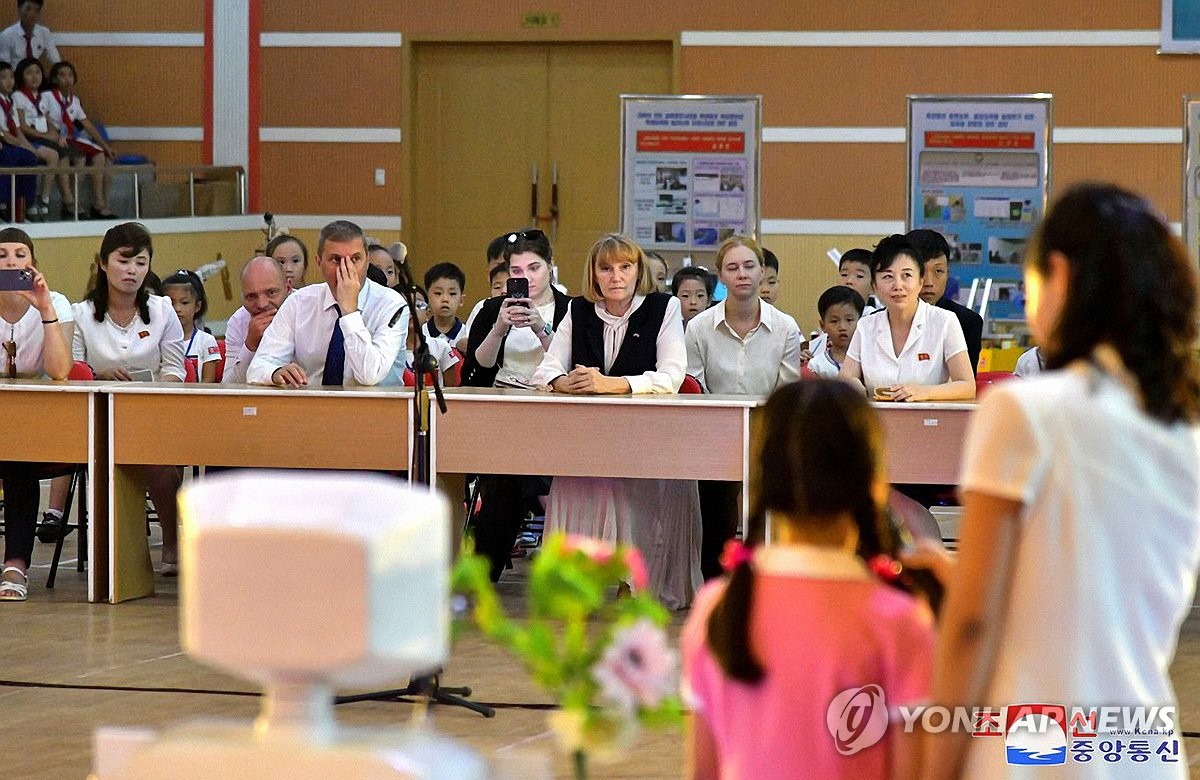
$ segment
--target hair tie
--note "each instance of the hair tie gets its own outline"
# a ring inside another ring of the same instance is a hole
[[[869,559],[867,562],[869,569],[878,577],[887,582],[895,582],[899,577],[903,568],[899,561],[886,554],[881,553]]]
[[[730,539],[725,545],[719,560],[726,573],[732,573],[741,563],[749,564],[753,557],[753,549],[745,545],[738,539]]]

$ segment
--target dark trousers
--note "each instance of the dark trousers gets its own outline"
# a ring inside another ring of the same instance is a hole
[[[701,556],[701,571],[705,580],[720,576],[723,572],[719,559],[726,542],[734,538],[740,522],[740,492],[743,485],[739,482],[715,481],[700,480],[698,486],[702,525]]]
[[[491,578],[493,582],[498,581],[509,560],[515,542],[527,513],[531,509],[540,512],[540,506],[536,506],[538,496],[545,495],[549,492],[550,478],[538,476],[480,475],[479,495],[481,506],[473,521],[476,552],[488,557],[491,563]]]
[[[32,167],[37,166],[39,162],[35,154],[26,149],[15,146],[3,146],[0,150],[0,166],[7,167],[27,166]],[[28,175],[16,176],[18,195],[28,204],[32,204],[36,196],[36,176]],[[5,175],[0,177],[0,202],[11,203],[11,187],[12,177]],[[15,204],[10,211],[10,218],[15,220],[16,216]]]
[[[0,462],[0,479],[4,484],[5,561],[16,559],[24,562],[27,568],[30,564],[34,545],[40,499],[40,480],[68,473],[75,467],[69,465],[48,463]]]

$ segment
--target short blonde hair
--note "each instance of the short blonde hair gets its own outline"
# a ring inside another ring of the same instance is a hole
[[[736,234],[727,239],[719,246],[716,257],[716,269],[718,274],[720,273],[721,265],[726,254],[734,248],[740,246],[750,249],[757,259],[760,267],[765,267],[765,262],[763,252],[761,248],[753,236]]]
[[[645,255],[640,246],[626,236],[615,234],[607,234],[595,243],[589,252],[584,272],[583,287],[583,297],[594,304],[603,300],[596,274],[596,267],[602,261],[612,264],[622,261],[636,262],[638,269],[638,279],[635,293],[643,295],[656,291],[657,287]]]

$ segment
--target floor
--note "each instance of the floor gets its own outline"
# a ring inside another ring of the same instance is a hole
[[[117,606],[87,604],[84,576],[64,560],[54,591],[45,590],[46,568],[52,549],[38,543],[28,603],[0,605],[0,711],[7,715],[0,737],[0,770],[5,776],[32,778],[84,778],[91,766],[91,734],[98,725],[160,726],[199,715],[251,719],[259,707],[253,686],[192,662],[181,653],[177,635],[177,581],[160,579],[158,596]],[[435,728],[488,756],[497,768],[523,766],[529,756],[553,754],[545,722],[547,700],[509,658],[470,633],[458,640],[442,681],[446,685],[470,685],[475,700],[494,704],[499,712],[490,720],[458,708],[436,707],[432,715]],[[622,763],[594,767],[594,778],[674,778],[682,775],[683,741],[681,729],[646,733]],[[1195,607],[1183,630],[1172,673],[1181,705],[1183,730],[1200,732],[1200,607]],[[339,706],[337,715],[345,723],[376,726],[404,724],[416,711],[413,703],[367,702]],[[522,561],[500,587],[510,615],[520,610],[525,567]],[[1200,739],[1188,739],[1185,744],[1192,759],[1192,776],[1200,779]],[[563,758],[555,757],[554,775],[569,778],[571,769]],[[497,772],[502,776],[534,780],[527,771]],[[674,620],[673,634],[682,626],[682,614]],[[74,553],[73,536],[67,552]]]

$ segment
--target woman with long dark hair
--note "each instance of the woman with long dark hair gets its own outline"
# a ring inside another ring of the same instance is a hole
[[[1182,623],[1191,606],[1200,560],[1200,382],[1195,354],[1197,303],[1195,263],[1169,226],[1145,200],[1115,186],[1088,184],[1069,189],[1049,210],[1026,259],[1027,312],[1047,373],[990,390],[971,421],[960,484],[964,507],[960,553],[949,582],[937,655],[934,698],[939,705],[994,708],[1036,702],[1062,703],[1068,707],[1177,708],[1168,672]],[[975,739],[959,732],[930,740],[931,776],[1006,777],[1005,740]],[[1177,730],[1174,735],[1137,737],[1148,741],[1157,777],[1187,777],[1187,764]],[[1064,742],[1039,746],[1033,758],[1066,763]],[[1097,755],[1087,768],[1090,777],[1128,772]],[[1129,723],[1099,722],[1096,739],[1129,740],[1104,731],[1131,728]]]

